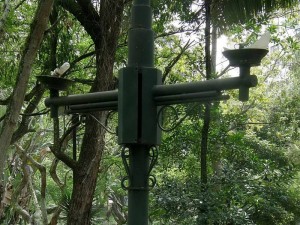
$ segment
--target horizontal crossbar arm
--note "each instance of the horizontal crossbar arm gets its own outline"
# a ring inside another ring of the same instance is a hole
[[[176,104],[193,103],[191,102],[202,103],[211,102],[228,100],[230,98],[229,95],[218,95],[206,96],[202,96],[192,95],[187,97],[185,96],[190,94],[183,94],[181,95],[176,95],[172,97],[174,98],[166,99],[168,98],[164,99],[163,97],[170,97],[168,96],[162,96],[159,102],[158,100],[156,103],[157,106],[168,105]]]
[[[184,94],[204,92],[217,91],[236,89],[240,88],[241,86],[246,87],[255,87],[257,84],[257,77],[253,75],[242,78],[238,77],[211,80],[180,84],[160,85],[155,85],[153,89],[153,94],[155,97],[175,95]]]
[[[92,103],[76,105],[71,105],[67,107],[66,112],[67,114],[78,113],[85,113],[97,111],[98,111],[117,110],[118,102],[116,101],[107,101],[109,102]]]
[[[222,94],[220,92],[214,91],[208,91],[210,92],[191,93],[186,94],[170,95],[160,96],[154,97],[154,102],[155,100],[156,105],[159,105],[176,104],[177,101],[178,102],[191,102],[203,99],[210,98],[218,97]],[[174,101],[175,103],[173,103]]]
[[[118,101],[118,93],[117,89],[112,91],[99,92],[83,94],[66,96],[60,97],[47,98],[45,101],[45,105],[48,107],[53,106],[63,106],[74,105],[83,104],[94,103],[105,102]]]

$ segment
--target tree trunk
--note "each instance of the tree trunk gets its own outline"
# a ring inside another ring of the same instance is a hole
[[[86,129],[79,159],[77,166],[73,171],[73,189],[70,207],[70,210],[68,216],[68,225],[86,225],[90,224],[91,216],[91,210],[93,197],[96,186],[97,177],[101,158],[104,146],[104,139],[105,131],[98,126],[93,118],[89,117],[86,125]],[[104,118],[105,113],[102,113],[96,117]]]
[[[18,77],[14,88],[13,93],[8,106],[6,116],[1,130],[0,139],[0,167],[1,185],[3,189],[3,175],[5,164],[7,157],[7,150],[10,145],[12,137],[17,125],[21,109],[24,99],[29,78],[34,61],[41,44],[44,35],[44,31],[46,30],[49,18],[52,8],[54,0],[41,0],[37,10],[32,24],[30,33],[26,41],[25,46],[19,66]]]
[[[221,164],[220,157],[221,151],[221,147],[220,142],[216,142],[218,143],[214,143],[214,146],[215,156],[212,160],[212,168],[215,175],[217,176],[220,174]],[[216,75],[216,64],[217,44],[217,31],[216,27],[213,26],[212,31],[212,54],[212,73],[215,79]],[[220,122],[221,123],[219,115],[217,115],[213,118],[217,118],[213,121],[218,125],[216,126],[220,126]],[[213,108],[213,110],[216,114],[215,110],[216,111],[218,112],[219,104],[220,106],[219,102],[215,102]]]
[[[90,116],[87,117],[85,131],[79,156],[76,166],[73,170],[73,189],[67,223],[69,225],[86,225],[90,224],[91,218],[91,210],[94,192],[95,191],[100,162],[105,143],[104,142],[105,130],[96,122],[95,118],[103,124],[107,114],[105,111],[100,113],[94,113]],[[95,79],[92,87],[91,92],[111,90],[114,85],[113,72],[113,67],[115,59],[115,55],[124,7],[124,2],[121,0],[103,0],[101,3],[99,17],[87,17],[93,20],[86,24],[86,20],[82,20],[81,15],[77,15],[79,20],[91,36],[95,44],[97,69]],[[90,11],[92,5],[88,6],[78,1],[82,11],[89,9]]]
[[[211,106],[210,103],[206,103],[205,106],[204,119],[203,117],[204,122],[201,133],[201,181],[204,186],[207,182],[207,157],[208,141],[208,137],[210,121],[210,110]],[[206,75],[206,80],[208,80],[212,78],[212,70],[211,53],[210,49],[211,45],[211,40],[210,35],[211,37],[210,28],[210,0],[206,0],[205,3],[205,16],[206,20],[205,33],[205,53]]]
[[[208,141],[210,124],[211,114],[211,103],[205,103],[204,115],[203,119],[204,123],[201,131],[201,152],[200,156],[201,168],[201,184],[202,188],[203,196],[207,196],[205,194],[207,187],[206,187],[208,175],[207,162]],[[206,75],[206,80],[212,79],[212,70],[211,53],[210,49],[211,45],[211,38],[210,28],[211,24],[210,17],[210,8],[211,2],[210,0],[206,0],[204,4],[205,4],[205,21],[206,19],[205,28],[205,53]],[[200,207],[200,214],[197,221],[197,224],[206,225],[207,221],[205,217],[207,213],[207,202],[204,197],[202,207]],[[204,215],[204,217],[201,216]]]

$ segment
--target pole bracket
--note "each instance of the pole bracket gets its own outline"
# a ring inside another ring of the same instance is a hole
[[[156,185],[157,181],[155,176],[151,174],[151,172],[157,162],[158,158],[158,150],[156,146],[153,146],[149,148],[149,168],[147,173],[148,181],[149,179],[148,187],[132,187],[131,184],[130,179],[132,174],[130,170],[129,163],[129,159],[130,155],[128,147],[123,146],[121,150],[121,156],[124,167],[126,172],[126,176],[123,177],[121,181],[121,187],[125,190],[135,190],[139,191],[151,190]]]

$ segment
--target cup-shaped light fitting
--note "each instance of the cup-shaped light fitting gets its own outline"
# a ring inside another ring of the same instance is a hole
[[[39,75],[41,76],[37,76],[38,81],[39,81],[48,88],[51,89],[59,90],[60,91],[68,89],[68,87],[75,82],[69,79],[64,78],[55,76],[43,75]]]
[[[242,49],[237,49],[225,50],[223,53],[223,54],[229,61],[229,65],[235,67],[248,66],[252,67],[253,66],[259,66],[263,57],[268,53],[268,50],[266,49],[245,48],[244,48]]]
[[[241,85],[239,89],[239,100],[242,101],[248,101],[249,99],[249,86],[243,84],[242,80],[250,77],[250,68],[253,66],[259,66],[263,57],[268,53],[268,49],[250,48],[240,48],[242,49],[238,49],[228,50],[224,51],[223,54],[229,61],[229,65],[235,67],[239,67],[240,69],[240,73],[239,75],[241,79]]]
[[[50,98],[60,97],[59,96],[59,91],[66,90],[73,82],[74,81],[64,78],[55,76],[43,75],[39,75],[41,76],[37,76],[37,80],[47,87],[50,91]],[[58,107],[56,106],[51,106],[50,110],[50,114],[52,118],[58,117]],[[64,68],[64,69],[68,70],[65,68]]]

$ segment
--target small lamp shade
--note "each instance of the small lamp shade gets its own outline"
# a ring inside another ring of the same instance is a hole
[[[251,66],[249,67],[255,66],[259,66],[263,57],[268,53],[268,50],[266,49],[245,48],[244,48],[243,49],[239,49],[227,50],[224,51],[223,54],[229,61],[230,66],[236,67],[245,66]]]
[[[61,91],[64,90],[66,90],[74,81],[64,78],[60,77],[44,75],[39,75],[41,76],[37,76],[38,81],[39,81],[47,87],[47,88]]]

